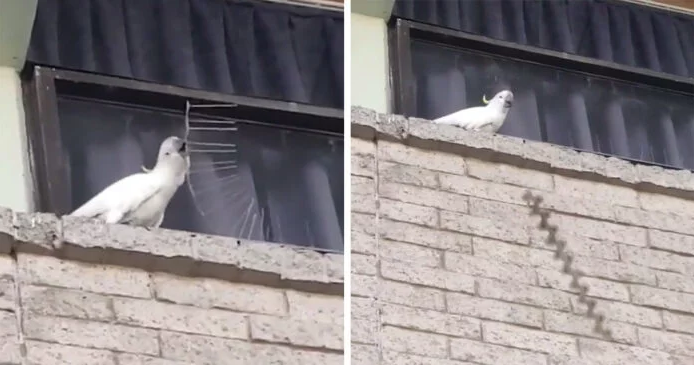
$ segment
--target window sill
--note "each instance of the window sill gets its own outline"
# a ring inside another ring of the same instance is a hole
[[[0,208],[0,254],[15,252],[25,252],[78,261],[133,267],[151,271],[160,271],[180,275],[210,277],[229,281],[337,295],[343,295],[343,255],[329,253],[325,254],[309,249],[272,243],[250,241],[219,236],[203,235],[189,232],[163,229],[147,229],[123,225],[104,224],[98,221],[68,216],[60,217],[47,213],[19,213],[6,208]]]
[[[461,155],[553,173],[595,181],[630,187],[643,191],[694,199],[694,176],[690,170],[667,169],[662,167],[628,161],[620,158],[587,152],[580,152],[567,147],[502,135],[493,135],[465,131],[459,127],[434,124],[430,121],[416,118],[408,118],[398,115],[381,114],[366,108],[356,106],[351,109],[351,137],[372,140],[378,135],[378,139],[396,140],[415,147]]]

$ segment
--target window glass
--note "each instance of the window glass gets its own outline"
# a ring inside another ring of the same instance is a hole
[[[181,186],[168,207],[162,227],[242,238],[342,250],[343,212],[343,138],[334,136],[250,123],[237,123],[238,131],[193,131],[189,140],[209,143],[236,144],[237,153],[191,153],[191,184],[195,199],[187,183]],[[170,135],[184,136],[185,115],[134,107],[60,97],[58,104],[62,142],[69,162],[73,210],[116,180],[140,171],[141,165],[150,168],[154,165],[160,143]]]
[[[415,116],[430,119],[434,119],[467,107],[483,106],[482,99],[484,95],[488,98],[503,89],[510,89],[514,94],[514,103],[499,133],[633,159],[694,170],[694,100],[692,96],[625,82],[588,75],[522,61],[491,56],[423,41],[412,41],[412,54],[413,86],[416,101]]]

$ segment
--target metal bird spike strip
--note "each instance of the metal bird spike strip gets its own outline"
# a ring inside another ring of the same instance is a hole
[[[238,131],[238,124],[239,120],[230,118],[218,119],[195,118],[190,115],[194,111],[204,115],[206,110],[237,107],[235,104],[196,104],[186,101],[185,114],[185,134],[184,138],[189,147],[190,157],[198,156],[211,160],[203,163],[195,163],[196,159],[191,159],[191,168],[187,171],[186,181],[192,196],[195,207],[202,216],[212,213],[201,208],[200,199],[202,195],[216,192],[209,186],[197,190],[193,188],[192,176],[196,174],[213,173],[218,178],[217,183],[223,182],[228,185],[239,179],[237,159],[237,145],[230,143],[211,142],[210,139],[228,136],[228,132],[234,133]],[[206,142],[205,138],[208,134],[210,138]]]
[[[608,339],[612,339],[611,331],[605,327],[605,318],[604,314],[594,312],[597,304],[597,300],[587,297],[589,286],[580,284],[578,280],[586,274],[578,269],[573,268],[572,265],[574,258],[572,254],[566,251],[566,241],[557,238],[558,226],[548,222],[551,214],[550,210],[540,207],[543,201],[543,197],[538,195],[533,195],[531,191],[526,191],[523,198],[529,206],[531,210],[530,215],[537,215],[541,218],[538,228],[548,233],[546,243],[555,247],[555,258],[559,259],[563,261],[563,272],[572,276],[572,280],[570,286],[574,289],[578,289],[579,293],[578,301],[587,306],[587,317],[594,319],[595,323],[593,331],[603,336]]]

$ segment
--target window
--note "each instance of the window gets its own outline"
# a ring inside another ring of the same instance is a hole
[[[186,103],[234,105],[230,107],[195,108],[192,117],[200,119],[225,119],[237,121],[238,131],[191,135],[191,139],[236,145],[234,172],[206,168],[219,158],[210,153],[193,153],[191,169],[199,171],[190,176],[196,194],[195,202],[186,183],[181,186],[168,207],[162,227],[255,240],[285,243],[341,251],[343,247],[343,110],[272,100],[229,95],[79,72],[52,69],[36,66],[26,86],[31,144],[40,210],[63,214],[68,213],[114,181],[140,170],[141,166],[152,167],[161,141],[170,135],[184,136]]]
[[[503,89],[513,90],[515,97],[514,104],[499,133],[572,147],[576,149],[617,156],[629,160],[680,168],[694,169],[694,78],[636,67],[514,43],[405,19],[393,19],[390,28],[391,69],[393,84],[394,112],[404,115],[432,119],[469,107],[482,105],[482,96],[490,97]],[[428,13],[418,8],[416,14],[429,14],[428,19],[435,19],[444,12]],[[509,3],[490,2],[485,6],[510,6],[514,6]],[[425,5],[399,1],[400,9],[412,4],[416,7]],[[469,8],[480,2],[459,2]],[[511,29],[511,24],[505,24],[502,28]],[[694,59],[690,71],[694,76]]]

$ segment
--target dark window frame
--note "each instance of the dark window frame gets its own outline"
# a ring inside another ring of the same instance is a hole
[[[284,101],[232,95],[103,75],[28,64],[23,73],[23,96],[26,115],[26,124],[34,188],[34,202],[39,211],[50,212],[60,215],[69,213],[72,199],[66,159],[62,147],[58,109],[58,96],[66,96],[107,103],[113,103],[170,112],[184,113],[186,100],[196,103],[235,105],[233,108],[206,108],[206,114],[255,121],[262,124],[344,137],[344,110]]]
[[[388,38],[392,109],[393,113],[411,117],[417,114],[413,78],[411,46],[413,40],[435,43],[441,47],[453,48],[500,58],[515,60],[587,75],[633,84],[637,84],[694,97],[694,79],[611,62],[534,47],[472,34],[444,27],[393,17],[388,24]],[[617,156],[622,159],[642,164],[653,165],[676,169],[680,168],[657,163]],[[606,156],[612,155],[594,151],[583,151]],[[581,151],[575,147],[563,146]]]

